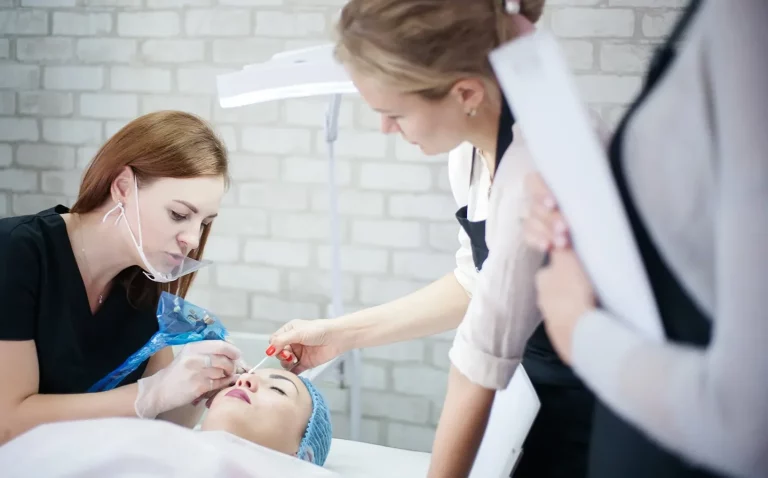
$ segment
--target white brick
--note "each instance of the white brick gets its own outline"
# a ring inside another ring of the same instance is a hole
[[[360,289],[359,298],[361,303],[372,306],[382,304],[402,297],[416,291],[426,285],[426,282],[396,279],[363,278],[360,281]]]
[[[180,32],[180,19],[178,14],[174,12],[138,12],[134,13],[120,13],[117,17],[117,29],[118,35],[128,37],[170,37],[177,36]]]
[[[248,36],[251,31],[251,14],[249,10],[232,9],[208,9],[206,10],[196,10],[188,11],[186,15],[185,30],[186,34],[190,37],[214,36],[218,37],[237,36]]]
[[[6,217],[10,215],[10,209],[9,205],[8,196],[7,195],[3,193],[4,194],[0,194],[0,217]]]
[[[437,185],[439,191],[448,192],[452,192],[449,176],[448,167],[449,166],[445,165],[440,167],[437,176]]]
[[[245,290],[277,293],[280,288],[280,270],[272,268],[254,267],[242,265],[231,265],[217,264],[217,284],[222,287],[239,290]]]
[[[166,92],[171,90],[171,74],[170,70],[154,68],[114,67],[111,70],[110,80],[112,89],[119,91],[158,92]]]
[[[449,371],[450,365],[449,352],[452,346],[452,342],[437,341],[432,342],[432,365],[442,370]]]
[[[9,89],[35,89],[39,87],[40,81],[40,70],[38,66],[11,64],[4,64],[0,66],[0,88]]]
[[[389,200],[389,212],[392,217],[397,218],[421,218],[450,221],[455,219],[455,212],[457,208],[455,201],[452,196],[444,194],[445,195],[424,194],[418,195],[401,194],[391,196]]]
[[[577,77],[577,84],[580,90],[582,96],[586,102],[605,103],[625,103],[631,100],[640,88],[642,79],[638,76],[591,75],[582,75]]]
[[[69,7],[73,7],[77,6],[76,0],[21,0],[21,7],[62,7],[64,8]]]
[[[238,151],[237,131],[234,126],[222,126],[220,125],[216,127],[217,133],[221,139],[225,144],[229,152]]]
[[[142,45],[141,52],[145,60],[150,62],[169,63],[187,63],[203,61],[205,57],[205,42],[198,40],[162,40],[153,39],[145,41]]]
[[[0,11],[0,31],[4,35],[43,35],[47,34],[48,24],[48,16],[47,12],[38,10],[31,10],[16,9],[12,10],[6,10]]]
[[[617,106],[606,107],[603,117],[607,123],[607,126],[612,130],[616,128],[625,115],[627,110],[628,105],[617,105]]]
[[[79,59],[85,62],[96,63],[129,63],[135,61],[137,57],[137,48],[138,44],[136,40],[129,39],[109,38],[99,38],[97,39],[79,39],[77,45],[77,55]]]
[[[56,146],[40,144],[20,144],[16,152],[16,163],[22,166],[45,169],[73,169],[75,166],[75,151],[73,147],[67,146]]]
[[[425,191],[430,189],[432,185],[432,174],[430,168],[425,165],[412,165],[385,163],[371,163],[361,165],[360,180],[360,187],[368,189],[373,189],[391,191]]]
[[[110,118],[120,118],[131,119],[138,116],[138,98],[136,95],[116,94],[97,94],[83,93],[80,98],[80,115],[84,117],[99,118],[109,119]]]
[[[601,9],[579,8],[564,8],[554,12],[552,16],[552,29],[557,36],[566,37],[632,37],[634,33],[635,14],[633,10],[627,9]]]
[[[307,130],[297,129],[266,127],[253,127],[251,128],[244,128],[242,134],[241,146],[244,151],[257,153],[276,154],[306,154],[310,152],[311,146],[311,138],[310,134]]]
[[[316,128],[322,127],[324,123],[329,100],[323,99],[302,98],[300,99],[290,99],[283,102],[285,120],[289,125],[304,126]],[[338,124],[339,128],[352,128],[354,124],[353,118],[354,106],[353,102],[346,98],[341,103],[339,111]]]
[[[226,263],[237,262],[240,258],[240,240],[236,237],[227,236],[209,235],[205,249],[205,258],[213,261],[216,263]]]
[[[339,413],[348,411],[349,394],[347,389],[333,388],[327,388],[322,391],[323,394],[330,411],[333,413]]]
[[[229,155],[229,165],[231,176],[239,182],[254,180],[276,180],[279,176],[280,161],[277,158],[251,155],[239,153]]]
[[[22,215],[35,214],[59,204],[67,205],[69,201],[63,196],[55,196],[35,194],[14,194],[12,198],[12,214],[17,215]]]
[[[326,272],[320,273],[303,270],[299,271],[290,272],[289,277],[289,290],[294,294],[298,294],[303,296],[331,298],[331,279],[330,274]],[[349,277],[343,277],[341,286],[342,290],[342,300],[349,301],[353,299],[355,291],[355,282],[353,278]]]
[[[220,0],[217,2],[221,5],[230,6],[245,6],[254,7],[275,6],[279,6],[284,4],[284,0]]]
[[[384,212],[384,197],[382,193],[376,192],[369,192],[353,190],[342,190],[338,192],[338,209],[340,214],[346,216],[369,216],[380,217]],[[326,212],[330,210],[330,199],[328,190],[314,192],[312,199],[312,210]]]
[[[394,274],[402,277],[426,280],[436,280],[452,271],[455,267],[455,256],[451,254],[429,253],[421,251],[417,252],[395,252],[393,256]]]
[[[179,69],[177,73],[177,78],[179,91],[183,93],[190,93],[213,94],[217,93],[216,84],[216,76],[225,73],[229,73],[229,70],[208,68],[193,68],[191,69]]]
[[[109,138],[113,136],[126,126],[129,121],[128,119],[120,121],[107,121],[105,124],[105,138]]]
[[[381,424],[378,420],[368,419],[362,419],[360,426],[360,436],[356,438],[363,442],[376,444],[380,443]],[[350,439],[350,431],[349,414],[332,414],[331,420],[333,424],[333,437],[341,439]],[[239,2],[244,0],[235,0]]]
[[[103,69],[99,67],[83,66],[51,66],[44,69],[44,85],[45,89],[54,90],[99,90],[104,86]]]
[[[670,33],[679,16],[679,12],[656,12],[652,13],[643,14],[641,25],[643,36],[655,38],[664,37]]]
[[[0,141],[37,141],[39,137],[38,123],[32,119],[12,118],[0,118]]]
[[[13,153],[11,145],[5,144],[0,144],[0,167],[4,168],[10,166],[13,160]]]
[[[256,20],[255,33],[258,35],[282,37],[292,38],[323,35],[325,28],[325,16],[320,13],[306,13],[270,11],[256,11]]]
[[[560,44],[564,51],[570,67],[576,70],[586,70],[591,69],[594,65],[594,45],[588,41],[576,40],[565,40],[560,42]]]
[[[381,125],[382,119],[381,114],[371,109],[366,103],[361,100],[357,100],[355,103],[355,111],[356,125],[364,129],[368,129],[377,131],[381,131]]]
[[[272,216],[271,225],[271,234],[276,237],[291,239],[309,240],[311,239],[328,240],[330,237],[330,226],[328,217],[321,215],[294,213],[279,213]],[[342,220],[340,233],[343,237],[346,228]]]
[[[460,226],[457,221],[449,224],[430,224],[429,229],[429,245],[436,250],[446,252],[455,252],[459,247],[458,234]]]
[[[421,225],[416,222],[377,220],[357,220],[353,223],[352,230],[352,239],[355,243],[364,245],[387,246],[401,248],[414,248],[420,246],[422,242],[422,232]]]
[[[380,133],[366,132],[362,132],[350,130],[341,130],[338,134],[338,140],[334,143],[335,153],[338,157],[382,159],[386,157],[387,149],[387,137]],[[318,131],[316,138],[316,143],[317,151],[325,154],[327,150],[324,132]],[[317,126],[321,126],[320,122]]]
[[[81,0],[83,6],[90,7],[126,7],[139,8],[142,4],[142,0]]]
[[[303,184],[318,184],[327,185],[329,181],[329,161],[326,159],[317,159],[293,157],[282,160],[283,166],[283,178],[288,182]],[[337,186],[344,186],[349,184],[351,180],[351,166],[349,162],[345,161],[337,161],[335,164],[335,176],[334,181]]]
[[[48,142],[61,144],[84,145],[89,145],[100,144],[102,140],[102,126],[99,121],[66,119],[43,119],[43,138]]]
[[[399,423],[389,423],[387,427],[387,446],[396,447],[403,449],[431,453],[432,449],[432,444],[434,440],[435,430],[429,427],[423,426],[410,425]]]
[[[0,190],[4,190],[16,192],[31,192],[36,190],[38,186],[38,173],[34,171],[21,170],[17,169],[5,169],[0,172]]]
[[[48,194],[59,194],[71,196],[77,196],[81,180],[81,173],[77,171],[44,171],[42,174],[42,192]]]
[[[688,0],[608,0],[608,6],[629,7],[650,7],[655,8],[664,7],[681,8],[685,6],[689,3]]]
[[[602,72],[631,73],[643,74],[646,70],[653,50],[653,45],[606,43],[601,44],[600,65]]]
[[[63,93],[38,91],[32,92],[19,92],[19,111],[23,114],[38,115],[46,117],[65,116],[71,115],[74,110],[73,94],[69,93]]]
[[[85,146],[77,148],[77,162],[76,167],[82,169],[88,166],[98,152],[99,148],[92,146]]]
[[[397,392],[423,396],[438,400],[442,400],[445,396],[447,384],[447,375],[445,371],[421,366],[408,365],[395,367],[393,371],[394,389]]]
[[[188,300],[199,306],[215,312],[219,317],[223,316],[246,317],[248,313],[248,297],[246,291],[232,290],[219,290],[198,288],[194,288],[187,297]]]
[[[308,244],[297,242],[287,242],[271,240],[261,240],[251,239],[246,242],[244,252],[244,261],[248,263],[254,263],[278,266],[293,267],[307,267],[310,262],[310,249]]]
[[[362,411],[364,415],[368,417],[383,418],[419,424],[426,424],[429,418],[429,410],[430,404],[427,399],[419,397],[402,396],[388,393],[363,391],[362,396]]]
[[[430,414],[430,420],[429,424],[436,427],[439,423],[440,418],[443,408],[443,403],[437,403],[433,402],[431,407]]]
[[[11,116],[16,113],[16,94],[12,91],[8,91],[6,92],[0,91],[0,115],[6,115]]]
[[[283,300],[270,297],[258,296],[251,297],[251,318],[256,319],[261,319],[284,323],[294,319],[314,319],[320,317],[320,306],[315,303],[290,300]]]
[[[201,269],[196,272],[194,280],[193,287],[201,285],[212,285],[211,273],[213,269],[210,267],[206,267]]]
[[[170,9],[179,9],[185,7],[207,7],[213,5],[213,0],[147,0],[147,5],[149,8]]]
[[[214,118],[216,122],[241,124],[250,126],[255,125],[274,123],[279,120],[279,102],[274,101],[259,103],[240,107],[228,108],[222,108],[217,102],[214,108]]]
[[[549,6],[591,6],[596,5],[602,2],[604,0],[547,0],[546,5]]]
[[[387,369],[383,366],[367,363],[362,363],[362,375],[361,373],[362,388],[370,390],[385,390],[387,387]]]
[[[388,268],[388,255],[386,250],[345,245],[341,249],[341,269],[345,272],[370,273],[386,273]],[[318,263],[319,267],[325,270],[330,270],[331,266],[331,248],[328,246],[319,246],[318,251]]]
[[[53,35],[81,36],[102,36],[112,32],[112,16],[108,13],[87,13],[65,12],[53,12]]]
[[[175,95],[154,95],[152,96],[144,96],[142,99],[142,114],[163,110],[176,110],[183,111],[194,114],[206,119],[209,119],[211,115],[211,99],[206,97],[175,96]]]
[[[74,43],[72,39],[66,38],[49,37],[47,38],[19,38],[16,45],[17,59],[21,61],[64,61],[69,60],[73,57],[74,51]]]
[[[10,57],[10,40],[8,39],[0,39],[0,59],[6,59]]]
[[[252,64],[268,60],[274,54],[284,49],[283,42],[279,40],[256,38],[254,39],[245,39],[233,40],[229,39],[215,40],[213,43],[213,61],[216,63],[228,63],[237,64],[239,68],[244,64]]]
[[[268,215],[264,212],[251,209],[242,208],[222,207],[219,212],[219,216],[215,219],[212,227],[217,235],[223,235],[260,236],[266,235],[268,231]]]
[[[309,202],[306,188],[301,186],[283,184],[271,182],[272,183],[255,183],[241,184],[239,190],[239,202],[241,205],[275,211],[302,211],[308,208]]]

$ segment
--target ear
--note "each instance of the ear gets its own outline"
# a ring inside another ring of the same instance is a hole
[[[128,199],[134,191],[135,176],[132,170],[129,166],[125,166],[112,183],[110,190],[112,199],[114,203],[121,202],[126,205]]]
[[[450,94],[459,104],[465,113],[478,109],[485,97],[486,89],[484,82],[479,78],[468,78],[457,81],[452,88]]]

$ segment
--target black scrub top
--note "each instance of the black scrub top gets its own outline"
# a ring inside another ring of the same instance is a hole
[[[62,205],[37,214],[0,219],[0,302],[4,310],[0,322],[0,341],[35,341],[39,366],[39,394],[62,394],[85,393],[88,388],[124,362],[128,357],[142,347],[158,329],[154,310],[138,310],[129,303],[125,289],[117,280],[101,307],[94,315],[91,311],[85,288],[61,214],[70,212]],[[140,379],[146,367],[146,362],[124,380],[121,385],[133,383]]]

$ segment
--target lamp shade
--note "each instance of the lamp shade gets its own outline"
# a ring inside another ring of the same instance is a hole
[[[357,91],[342,65],[333,57],[333,45],[329,44],[304,49],[294,50],[278,53],[266,62],[244,66],[242,70],[217,76],[217,86],[220,105],[224,108],[228,108],[281,99],[322,95],[353,93]]]

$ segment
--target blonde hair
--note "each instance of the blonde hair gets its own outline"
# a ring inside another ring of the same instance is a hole
[[[343,8],[336,29],[337,36],[336,55],[339,61],[366,75],[370,75],[387,85],[395,88],[404,93],[416,93],[428,99],[442,99],[457,81],[469,77],[480,77],[496,81],[487,55],[496,47],[520,34],[504,9],[504,0],[350,0]],[[532,23],[538,22],[546,0],[520,0],[520,14]]]
[[[191,178],[207,176],[221,177],[229,184],[228,155],[225,145],[205,121],[191,114],[178,111],[160,111],[142,116],[127,124],[103,145],[84,173],[77,200],[71,209],[72,213],[84,214],[97,210],[110,200],[112,184],[126,166],[130,167],[136,176],[139,188],[148,186],[155,180],[162,178]],[[138,267],[132,267],[122,272],[116,279],[124,284],[132,303],[143,306],[155,305],[162,291],[172,291],[184,298],[193,283],[195,272],[167,284],[155,283],[146,278]],[[206,223],[203,227],[198,247],[188,254],[198,261],[202,256],[212,226]]]

